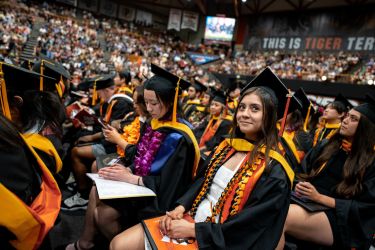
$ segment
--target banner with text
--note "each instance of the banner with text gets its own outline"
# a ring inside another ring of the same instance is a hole
[[[181,29],[189,29],[195,31],[197,31],[198,27],[199,18],[199,14],[194,12],[187,11],[183,11],[182,21],[181,25]]]
[[[340,8],[334,11],[321,12],[315,11],[311,11],[295,15],[287,15],[284,13],[268,14],[261,16],[257,19],[254,18],[250,19],[248,36],[245,40],[244,47],[250,50],[299,50],[303,51],[307,50],[320,51],[353,51],[371,53],[375,53],[375,38],[374,33],[375,13],[364,6],[362,7],[352,7]]]
[[[177,9],[170,9],[168,24],[168,25],[167,29],[169,30],[173,29],[177,31],[180,31],[181,17],[181,15],[182,11]]]

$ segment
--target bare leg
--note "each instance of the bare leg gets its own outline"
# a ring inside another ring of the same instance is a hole
[[[75,179],[77,183],[77,187],[79,191],[83,191],[89,189],[91,184],[91,183],[86,175],[87,171],[87,169],[86,165],[82,162],[82,158],[95,160],[95,157],[92,152],[92,146],[83,146],[81,147],[74,147],[72,150],[71,154],[72,160],[73,172]]]
[[[141,250],[145,249],[144,240],[144,232],[143,228],[141,224],[137,224],[114,237],[110,245],[110,250],[121,250],[128,249]]]
[[[119,221],[121,214],[115,209],[114,208],[103,203],[99,203],[98,207],[96,208],[94,213],[95,219],[95,224],[96,222],[98,228],[103,235],[109,240],[110,240],[120,232],[121,232],[121,225]]]
[[[96,233],[97,235],[98,230],[94,220],[94,213],[95,209],[99,202],[100,201],[97,194],[96,186],[93,186],[90,193],[89,200],[85,216],[85,220],[83,230],[76,244],[78,249],[89,249],[93,247],[94,245],[94,240]],[[73,245],[74,243],[67,246],[66,250],[75,249]]]
[[[91,168],[91,173],[97,173],[98,171],[98,170],[97,166],[96,161],[93,161]]]
[[[289,209],[282,236],[276,249],[281,250],[284,248],[285,242],[285,233],[294,237],[301,240],[308,241],[321,245],[330,246],[333,244],[333,235],[332,230],[327,217],[324,212],[320,212],[312,213],[308,212],[301,207],[292,203],[289,208]]]

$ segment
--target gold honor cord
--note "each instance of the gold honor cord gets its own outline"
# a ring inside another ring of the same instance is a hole
[[[44,60],[41,61],[40,72],[40,76],[41,74],[40,79],[40,91],[43,91],[44,87],[44,81],[43,83],[44,78],[43,80],[44,76],[43,78],[44,70]]]
[[[3,64],[1,62],[0,65],[0,82],[1,94],[0,98],[1,106],[4,116],[10,120],[12,120],[8,100],[6,84],[4,77],[4,73],[2,68]]]

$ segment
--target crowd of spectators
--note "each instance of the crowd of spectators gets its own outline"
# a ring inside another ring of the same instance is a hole
[[[128,69],[135,76],[141,78],[148,75],[150,62],[156,63],[178,75],[185,78],[198,77],[204,82],[210,81],[210,72],[229,74],[254,75],[266,66],[270,66],[281,78],[331,82],[374,83],[374,57],[365,62],[358,54],[346,53],[342,52],[335,54],[325,54],[309,52],[299,53],[283,53],[276,51],[261,52],[239,51],[234,52],[210,45],[186,43],[164,32],[162,33],[153,32],[133,23],[123,22],[114,19],[96,18],[90,13],[83,12],[83,18],[77,19],[75,9],[51,6],[43,4],[44,11],[39,14],[46,20],[39,32],[38,43],[36,50],[36,56],[42,53],[55,60],[62,62],[69,71],[83,77],[96,73],[107,72],[109,68],[104,57],[105,53],[110,53],[109,61],[117,70]],[[17,41],[24,45],[30,32],[32,20],[18,11],[0,12],[1,25],[5,27],[1,37],[4,42],[12,43],[12,37],[18,37]],[[202,67],[193,64],[189,57],[187,52],[219,55],[222,60]],[[104,52],[98,38],[99,32],[103,32],[106,44]]]
[[[19,58],[21,52],[31,32],[33,25],[34,20],[33,17],[33,11],[35,14],[35,9],[28,7],[22,4],[15,8],[8,4],[0,3],[1,7],[0,14],[0,55],[3,59],[12,58]]]

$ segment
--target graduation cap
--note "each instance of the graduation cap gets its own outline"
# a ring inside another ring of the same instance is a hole
[[[28,70],[32,70],[34,63],[34,61],[28,59],[26,60],[25,60],[20,64],[20,68],[21,67]]]
[[[40,86],[40,79],[42,78],[46,86],[54,86],[56,79],[50,77],[44,76],[34,72],[17,66],[4,63],[0,61],[0,89],[1,93],[0,97],[1,106],[3,113],[7,118],[11,120],[11,118],[8,100],[8,92],[11,91],[16,94],[21,94],[28,90],[39,90]]]
[[[334,100],[334,102],[339,102],[343,104],[348,111],[349,109],[353,108],[353,105],[349,102],[347,98],[346,98],[340,93],[339,93]]]
[[[212,101],[215,101],[220,103],[224,105],[225,107],[226,103],[226,96],[224,92],[219,90],[214,90],[213,93],[213,97]]]
[[[313,109],[313,106],[303,89],[304,88],[299,88],[294,94],[294,95],[299,101],[302,106],[300,110],[304,118],[304,130],[307,131],[307,123],[311,113],[311,109]]]
[[[61,98],[65,89],[65,84],[67,79],[70,79],[70,75],[68,71],[59,63],[54,61],[45,59],[42,59],[34,63],[32,70],[38,73],[42,76],[47,75],[45,76],[51,77],[56,79],[56,84],[54,87],[50,88],[48,86],[44,86],[43,79],[43,77],[40,78],[40,90],[47,90],[52,91],[57,90],[58,93]]]
[[[271,67],[267,67],[241,90],[241,95],[248,89],[252,87],[260,87],[267,91],[271,96],[274,102],[277,107],[277,118],[279,119],[283,118],[281,127],[280,132],[280,136],[283,132],[286,118],[287,114],[292,112],[297,109],[301,108],[301,105],[297,99],[297,98],[291,95],[290,92],[279,78],[275,74],[270,68]]]
[[[225,87],[228,94],[233,91],[237,88],[243,88],[246,84],[246,82],[243,78],[242,80],[240,75],[235,76],[237,77],[233,77],[229,78],[229,82],[228,83]]]
[[[125,70],[118,73],[118,74],[121,79],[125,79],[126,84],[129,84],[131,81],[131,75],[129,71]]]
[[[197,80],[195,80],[193,81],[195,82],[190,85],[195,88],[198,92],[204,92],[208,89],[207,88],[204,84]]]
[[[365,103],[364,103],[353,108],[355,110],[359,112],[363,115],[367,117],[372,123],[375,123],[375,98],[372,96],[368,94],[366,96]]]
[[[96,104],[97,98],[98,100],[97,90],[99,90],[114,86],[114,79],[115,75],[113,74],[106,74],[108,75],[99,76],[95,78],[91,82],[90,88],[93,88],[92,105],[93,106],[97,105]]]
[[[99,77],[95,77],[93,78],[87,78],[83,79],[79,84],[78,83],[77,90],[87,91],[91,88],[93,88],[93,84],[96,78],[97,78]]]
[[[172,123],[177,121],[176,113],[177,115],[177,107],[179,91],[179,88],[183,89],[187,89],[189,87],[190,83],[183,79],[158,66],[154,64],[151,64],[151,72],[154,73],[154,76],[145,81],[144,85],[145,89],[153,89],[160,93],[160,92],[169,93],[175,90],[175,97],[173,106]]]

